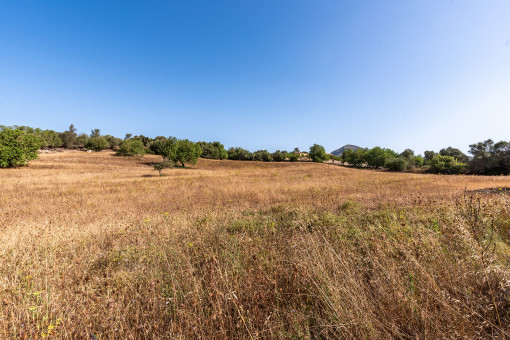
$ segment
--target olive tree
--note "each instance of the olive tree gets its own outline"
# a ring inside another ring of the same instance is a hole
[[[314,144],[314,145],[310,147],[309,156],[311,158],[313,162],[319,162],[321,163],[329,159],[328,155],[327,155],[323,146],[316,144]]]
[[[31,160],[38,158],[38,150],[41,146],[41,140],[34,135],[21,130],[7,128],[0,131],[0,167],[13,167],[26,165]]]

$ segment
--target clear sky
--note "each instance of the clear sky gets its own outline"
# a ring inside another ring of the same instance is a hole
[[[306,149],[314,143],[322,144],[328,152],[348,143],[367,147],[382,146],[401,151],[408,147],[419,153],[451,146],[467,151],[469,144],[487,139],[510,140],[510,0],[337,1],[331,0],[261,0],[73,1],[0,1],[0,125],[26,125],[63,131],[72,123],[83,133],[99,127],[103,133],[123,137],[126,132],[154,137],[160,135],[208,141],[219,140],[227,147],[240,146],[250,149]]]

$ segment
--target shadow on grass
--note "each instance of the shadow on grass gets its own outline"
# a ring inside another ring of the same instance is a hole
[[[497,187],[493,188],[488,188],[473,190],[467,191],[467,193],[473,193],[492,194],[505,194],[510,195],[510,187]]]

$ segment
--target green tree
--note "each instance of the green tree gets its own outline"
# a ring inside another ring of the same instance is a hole
[[[159,172],[159,176],[162,176],[162,170],[175,167],[175,162],[165,159],[164,160],[160,162],[153,165],[153,168]]]
[[[89,139],[89,136],[87,134],[83,133],[81,133],[81,134],[77,136],[76,141],[76,145],[80,147],[85,147]]]
[[[105,135],[104,137],[107,141],[109,144],[109,148],[112,149],[116,148],[117,147],[122,143],[122,139],[109,135]]]
[[[281,162],[286,160],[288,154],[287,151],[283,151],[277,150],[275,152],[271,154],[272,160],[276,162]]]
[[[271,153],[270,153],[266,150],[258,150],[253,153],[253,160],[256,161],[263,161],[268,162],[272,161],[272,158]]]
[[[63,132],[59,134],[59,136],[62,142],[62,146],[66,148],[71,148],[76,145],[77,136],[76,131],[76,129],[73,124],[71,124],[68,130]]]
[[[134,156],[143,155],[146,153],[146,149],[142,141],[138,140],[130,139],[131,140],[126,140],[122,142],[118,151],[117,150],[117,155],[126,156]]]
[[[470,145],[469,153],[473,155],[473,157],[469,162],[468,168],[471,173],[492,175],[501,174],[510,174],[510,142],[502,141],[495,143],[491,138],[485,141]]]
[[[327,155],[323,146],[316,144],[314,144],[314,145],[310,147],[309,156],[311,158],[313,162],[321,162],[321,163],[329,159],[329,156]]]
[[[348,149],[343,152],[346,153],[346,162],[357,167],[361,167],[362,165],[366,163],[368,149],[360,148],[354,151],[350,152],[349,153]]]
[[[383,167],[388,157],[387,154],[384,149],[383,149],[379,147],[374,147],[366,152],[366,157],[365,155],[366,161],[368,166],[375,168],[379,168]]]
[[[97,137],[101,136],[100,131],[100,129],[95,129],[91,130],[91,133],[89,137]]]
[[[109,144],[105,137],[101,136],[97,136],[99,137],[90,137],[87,142],[85,146],[88,149],[98,151],[110,148],[109,147]]]
[[[433,151],[425,151],[424,154],[424,163],[427,164],[428,164],[428,162],[434,158],[437,154]]]
[[[50,148],[59,147],[63,144],[61,139],[60,138],[58,133],[52,130],[44,130],[36,129],[35,135],[41,140],[41,147],[46,148]]]
[[[26,164],[31,160],[38,158],[38,150],[41,146],[41,140],[36,136],[21,130],[11,129],[2,129],[0,133],[0,168],[22,166]]]
[[[235,160],[253,160],[253,154],[249,151],[239,147],[233,148],[235,147],[232,147],[228,149],[228,159]]]
[[[466,163],[469,161],[468,157],[463,152],[456,148],[450,147],[439,150],[441,151],[438,153],[443,156],[450,156],[456,158],[459,162]]]
[[[198,143],[202,150],[202,153],[201,158],[212,159],[219,159],[219,160],[228,158],[228,153],[220,142],[214,141],[216,142],[198,142]]]
[[[202,151],[199,144],[193,142],[186,139],[182,140],[178,140],[176,146],[175,157],[173,161],[182,163],[183,168],[187,164],[193,165],[197,164],[198,159],[202,153]]]
[[[401,156],[397,156],[399,157],[394,157],[387,159],[385,166],[385,167],[391,171],[398,171],[398,172],[406,170],[408,167],[408,158]]]
[[[178,140],[174,137],[167,138],[163,138],[157,139],[150,143],[150,150],[152,150],[154,154],[162,156],[165,160],[174,160],[176,156],[175,154],[177,146],[176,145]],[[141,139],[143,143],[143,139]]]

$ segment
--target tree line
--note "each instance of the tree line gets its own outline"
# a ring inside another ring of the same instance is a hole
[[[470,149],[471,158],[456,148],[450,147],[442,149],[437,153],[433,151],[425,151],[423,156],[419,155],[415,155],[413,150],[407,149],[399,154],[392,150],[376,147],[371,149],[365,148],[358,149],[355,151],[348,149],[343,152],[341,156],[334,157],[335,160],[357,167],[381,168],[385,168],[392,171],[407,171],[418,168],[430,173],[449,174],[506,175],[510,174],[510,142],[502,141],[495,143],[491,138],[485,141],[469,145]]]
[[[39,148],[84,148],[96,151],[112,149],[120,156],[140,156],[146,154],[162,155],[163,161],[153,166],[161,173],[162,169],[179,165],[196,164],[198,158],[215,159],[221,160],[226,159],[246,161],[258,161],[273,162],[308,160],[315,162],[324,162],[330,160],[356,167],[379,169],[387,169],[391,171],[407,171],[419,169],[433,173],[452,174],[482,174],[489,175],[510,174],[510,143],[505,141],[495,143],[491,139],[470,145],[471,158],[458,149],[451,147],[442,149],[437,153],[433,151],[425,151],[423,156],[415,154],[413,150],[407,149],[400,153],[381,147],[353,149],[347,149],[339,156],[327,154],[323,146],[315,144],[305,153],[296,148],[292,151],[278,150],[272,153],[266,150],[258,150],[254,152],[238,147],[225,148],[220,142],[193,142],[186,139],[159,136],[154,138],[138,135],[126,134],[123,139],[110,135],[102,135],[99,129],[92,130],[90,134],[78,133],[72,123],[67,131],[59,132],[24,126],[9,127],[0,125],[0,167],[20,166],[37,157]]]

